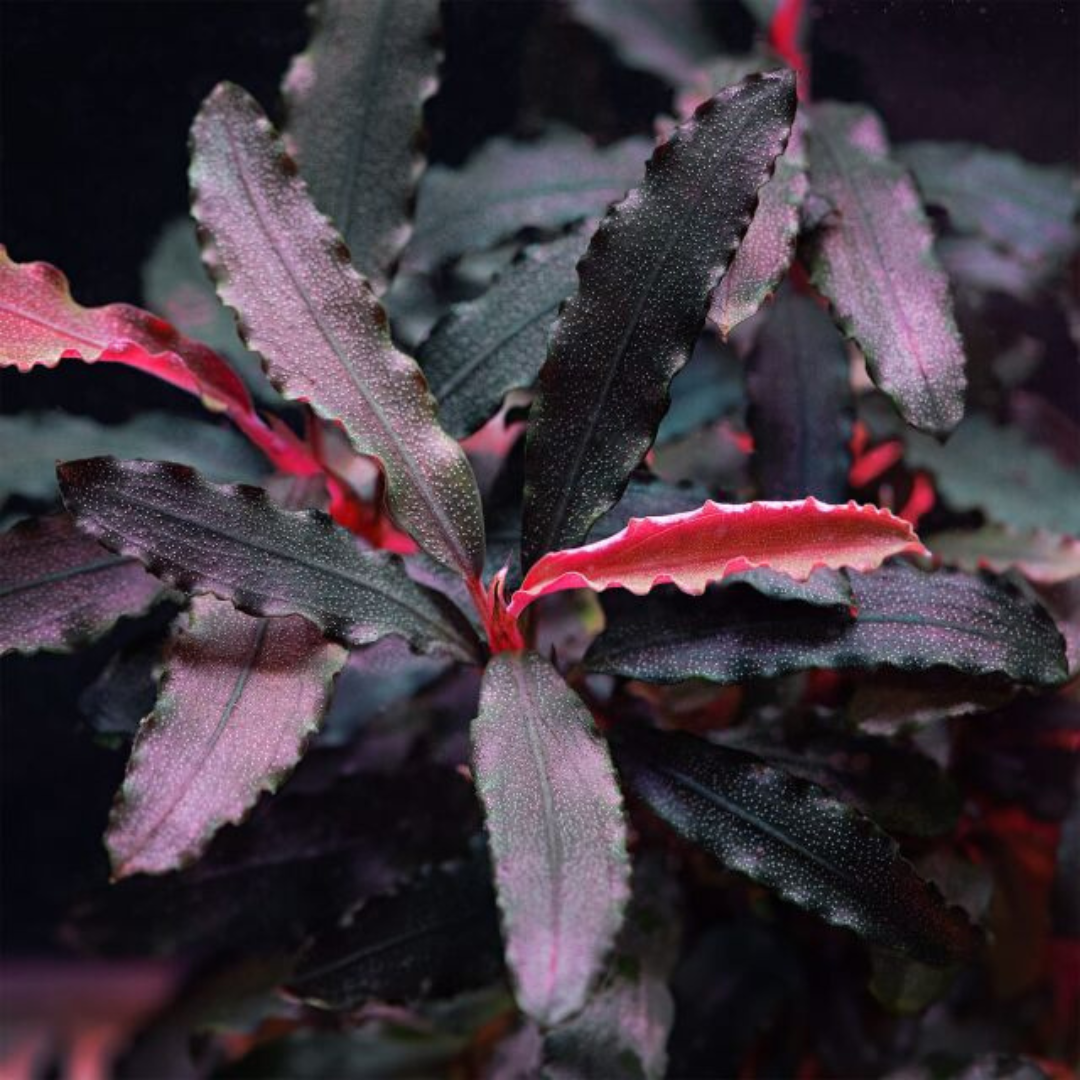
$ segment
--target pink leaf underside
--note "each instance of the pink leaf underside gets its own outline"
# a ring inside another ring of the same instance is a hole
[[[210,348],[181,334],[165,320],[131,305],[117,303],[93,308],[82,307],[74,300],[65,274],[45,262],[16,264],[0,244],[0,367],[14,367],[24,373],[38,367],[53,368],[63,359],[119,363],[151,375],[200,398],[208,409],[227,413],[237,425],[282,470],[308,476],[321,470],[308,451],[284,425],[268,426],[256,412],[247,388],[225,360]]]
[[[198,856],[220,826],[243,819],[264,790],[274,790],[296,763],[326,709],[333,679],[346,661],[346,650],[325,641],[317,628],[301,617],[258,618],[238,612],[228,603],[208,596],[194,599],[189,622],[171,643],[155,709],[140,728],[106,838],[116,877],[173,870]]]
[[[734,505],[707,502],[695,510],[678,514],[632,520],[624,530],[599,542],[546,555],[532,567],[509,605],[510,614],[518,615],[539,596],[567,589],[590,588],[598,591],[619,586],[641,596],[657,585],[670,583],[690,595],[701,595],[709,584],[745,570],[766,567],[803,581],[817,568],[873,570],[889,556],[905,553],[928,554],[909,523],[875,506],[829,505],[809,497],[804,501],[751,503]]]

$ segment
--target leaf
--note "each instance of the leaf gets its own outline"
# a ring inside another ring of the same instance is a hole
[[[750,226],[727,271],[710,297],[708,318],[725,339],[736,326],[753,316],[776,290],[793,261],[800,225],[800,211],[809,186],[805,147],[805,125],[798,113],[787,147],[777,160],[774,175],[761,190],[759,202]]]
[[[1055,584],[1080,576],[1080,540],[1039,531],[1024,533],[1002,526],[986,525],[977,530],[969,531],[955,530],[936,534],[930,538],[927,545],[935,557],[948,565],[971,571],[986,569],[999,573],[1012,569],[1018,569],[1028,580],[1042,584]]]
[[[705,849],[725,865],[778,892],[780,896],[835,925],[849,928],[871,943],[934,965],[947,965],[970,956],[977,939],[960,910],[947,908],[936,890],[920,879],[890,838],[865,817],[814,786],[748,756],[687,735],[627,730],[621,734],[617,751],[620,769],[636,795],[682,836]]]
[[[656,445],[660,446],[694,432],[717,420],[741,417],[745,399],[743,365],[732,348],[717,341],[714,335],[707,333],[699,337],[690,359],[672,380],[670,386],[670,405],[656,433]]]
[[[811,264],[813,284],[829,299],[842,330],[861,348],[873,381],[887,393],[907,423],[937,435],[947,434],[963,416],[965,382],[963,349],[953,312],[946,278],[933,254],[933,234],[909,174],[889,159],[887,141],[880,120],[873,112],[858,106],[829,103],[815,106],[809,140],[810,179],[813,192],[831,203],[837,212],[817,230]]]
[[[244,615],[225,602],[208,597],[195,598],[186,623],[168,647],[156,706],[140,727],[106,837],[115,879],[138,873],[161,873],[181,867],[199,856],[220,826],[243,820],[263,791],[275,791],[297,762],[327,707],[334,679],[348,656],[342,647],[328,643],[311,623],[299,617],[264,619]]]
[[[440,997],[494,981],[502,971],[502,952],[496,906],[487,858],[473,858],[426,871],[403,885],[397,893],[372,899],[341,926],[317,936],[300,957],[288,990],[306,1002],[331,1010],[353,1009],[373,998],[388,1001],[410,1001],[431,996]]]
[[[236,424],[279,467],[291,472],[304,467],[309,471],[319,471],[294,436],[281,426],[271,428],[257,415],[245,385],[222,358],[204,345],[180,334],[171,325],[156,316],[124,303],[86,309],[74,302],[67,279],[60,271],[46,263],[14,263],[0,244],[0,368],[12,366],[24,373],[38,367],[53,368],[63,359],[79,359],[88,363],[114,362],[143,371],[200,398],[207,408],[227,413]]]
[[[186,592],[215,595],[254,615],[304,615],[329,636],[348,645],[365,645],[389,634],[400,634],[421,651],[445,650],[458,659],[473,661],[476,655],[475,639],[463,616],[442,597],[412,582],[396,558],[380,552],[361,552],[352,536],[318,511],[289,512],[275,507],[260,488],[210,485],[184,465],[97,459],[62,464],[58,469],[63,498],[84,529],[114,549],[140,559],[156,575]]]
[[[221,83],[205,101],[192,127],[193,156],[190,175],[193,213],[204,233],[204,257],[224,301],[239,312],[246,345],[264,357],[271,380],[289,400],[308,400],[320,417],[341,422],[355,451],[380,460],[388,481],[387,504],[396,521],[433,556],[469,578],[478,574],[483,562],[483,521],[475,480],[460,447],[436,423],[434,402],[415,363],[393,347],[382,307],[348,261],[339,237],[315,209],[259,106],[239,87]]]
[[[1080,191],[1074,173],[1069,168],[1031,164],[1016,155],[961,142],[925,142],[906,143],[897,149],[898,159],[912,171],[926,202],[947,211],[951,228],[962,234],[981,236],[1029,264],[1044,263],[1058,269],[1080,242],[1076,218],[1080,208]]]
[[[227,358],[234,366],[253,396],[263,404],[280,405],[281,399],[267,379],[258,357],[246,349],[241,341],[233,314],[219,299],[202,263],[195,225],[188,215],[170,222],[163,228],[141,270],[141,282],[144,301],[151,310],[158,312],[182,332],[199,340]]]
[[[539,596],[571,588],[589,588],[599,591],[616,587],[641,595],[666,582],[691,595],[701,595],[708,585],[735,573],[764,567],[803,581],[818,567],[872,570],[889,556],[904,553],[926,554],[909,523],[878,507],[854,504],[831,506],[810,498],[800,502],[760,502],[744,504],[722,504],[709,501],[694,511],[653,518],[633,519],[622,532],[579,548],[550,553],[533,566],[510,601],[510,614],[518,615]]]
[[[748,419],[754,441],[753,465],[762,499],[793,499],[810,495],[831,503],[841,502],[847,494],[853,405],[845,343],[827,315],[811,300],[786,289],[779,294],[757,334],[747,367],[747,391],[751,402]]]
[[[831,668],[843,670],[888,668],[922,672],[941,666],[978,677],[1002,673],[1019,682],[1044,686],[1058,685],[1065,675],[1062,639],[1046,613],[997,580],[945,571],[929,574],[897,563],[870,574],[851,574],[855,613],[843,619],[799,604],[780,604],[748,596],[736,605],[724,591],[695,600],[674,596],[622,604],[610,611],[607,631],[596,642],[585,660],[591,670],[659,682],[698,678],[725,683],[772,677],[806,669]]]
[[[606,745],[596,732],[590,712],[550,664],[535,653],[498,653],[485,670],[479,714],[472,725],[474,775],[484,810],[509,965],[521,1009],[544,1026],[559,1023],[580,1010],[602,968],[622,921],[628,894],[629,870],[621,800]]]
[[[595,1077],[659,1080],[666,1075],[666,1045],[674,1017],[674,1004],[667,984],[677,957],[680,936],[674,891],[660,862],[654,859],[635,866],[633,896],[608,972],[581,1013],[547,1032],[543,1041],[543,1075],[546,1080],[574,1080]]]
[[[90,642],[103,635],[122,617],[141,615],[165,595],[166,589],[133,559],[112,553],[80,530],[66,514],[23,521],[0,535],[0,654],[12,651],[28,653],[41,649],[61,651]]]
[[[530,246],[478,299],[453,306],[449,315],[439,322],[420,350],[418,358],[438,404],[441,423],[457,439],[473,433],[497,413],[506,395],[512,390],[531,386],[545,359],[550,331],[561,303],[573,292],[577,281],[575,268],[589,241],[582,234],[572,234],[547,244]]]
[[[629,67],[646,71],[676,86],[687,83],[718,48],[697,0],[573,0],[572,11],[575,18],[610,42],[619,58]]]
[[[654,154],[642,185],[609,211],[579,266],[579,288],[560,313],[531,414],[528,440],[522,559],[526,569],[546,552],[581,543],[595,519],[614,504],[654,438],[668,403],[668,383],[688,359],[703,325],[707,296],[726,268],[750,222],[758,195],[787,139],[794,110],[794,76],[787,72],[750,78],[712,98]]]
[[[330,218],[350,249],[355,267],[380,295],[408,238],[415,184],[424,162],[420,147],[424,104],[437,88],[439,15],[438,0],[376,0],[360,4],[347,0],[323,0],[315,11],[312,37],[305,52],[294,57],[281,87],[287,110],[286,143],[297,158],[316,205]]]
[[[403,266],[410,271],[428,269],[466,252],[484,250],[526,228],[559,228],[601,214],[613,200],[622,198],[641,173],[642,164],[653,149],[649,139],[629,138],[600,150],[586,136],[570,132],[557,132],[528,143],[499,138],[490,140],[458,170],[436,165],[426,171],[420,185],[414,234],[405,253]]]
[[[49,502],[56,498],[56,461],[105,455],[174,461],[200,469],[210,480],[254,482],[266,476],[266,461],[228,427],[220,427],[165,413],[147,412],[121,424],[105,425],[91,419],[58,412],[30,413],[0,417],[0,503],[13,495]]]

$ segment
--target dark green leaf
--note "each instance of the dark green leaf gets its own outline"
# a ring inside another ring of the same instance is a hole
[[[813,191],[835,209],[817,231],[812,260],[812,281],[831,303],[841,328],[860,346],[875,383],[891,397],[905,421],[939,436],[952,430],[963,416],[965,382],[963,349],[953,313],[948,282],[933,253],[933,236],[909,174],[889,159],[887,139],[878,116],[863,107],[830,103],[815,106],[810,134],[810,176]]]
[[[743,365],[732,348],[722,344],[710,332],[698,338],[690,359],[672,380],[670,387],[670,405],[657,431],[656,444],[660,446],[694,432],[713,422],[741,415],[745,398]]]
[[[561,131],[529,143],[504,139],[492,139],[459,170],[436,165],[427,171],[421,183],[417,209],[416,230],[403,259],[408,270],[428,269],[463,253],[482,250],[529,227],[556,228],[599,215],[637,181],[651,150],[651,141],[634,137],[599,150],[586,136]]]
[[[751,404],[748,419],[754,442],[753,464],[762,500],[790,500],[812,495],[828,503],[842,503],[847,497],[852,404],[846,345],[828,316],[811,300],[784,289],[771,306],[756,338],[747,369],[747,390]]]
[[[899,563],[868,574],[850,574],[856,614],[846,618],[804,605],[782,603],[746,596],[736,601],[731,588],[716,590],[699,599],[671,595],[650,599],[605,598],[609,614],[608,629],[597,641],[586,658],[592,670],[665,683],[697,677],[725,683],[772,677],[812,668],[927,670],[939,665],[972,675],[1004,674],[1020,682],[1046,686],[1059,684],[1065,676],[1063,645],[1059,632],[1044,611],[998,580],[945,571],[929,574]]]
[[[328,215],[350,248],[356,269],[381,293],[409,235],[411,206],[416,179],[423,166],[420,144],[424,102],[437,87],[439,0],[320,0],[308,49],[293,59],[282,88],[288,114],[285,139],[297,157],[315,203]]]
[[[574,234],[548,244],[529,247],[478,299],[454,306],[449,316],[440,322],[420,350],[419,359],[439,407],[440,422],[453,435],[462,439],[480,427],[497,412],[508,391],[532,385],[546,356],[549,334],[560,306],[577,285],[576,265],[589,243],[586,235]]]
[[[629,870],[621,799],[606,745],[596,732],[590,712],[551,665],[535,653],[499,653],[485,671],[479,714],[471,726],[476,787],[483,803],[510,968],[520,1008],[545,1026],[567,1019],[583,1006],[621,926],[628,894]]]
[[[620,767],[634,792],[681,835],[706,849],[724,864],[777,891],[784,898],[836,925],[848,927],[875,945],[936,965],[948,965],[971,954],[976,936],[960,911],[947,908],[937,892],[920,879],[890,838],[867,819],[817,788],[747,756],[690,736],[640,730],[626,733],[617,750]]]
[[[615,503],[652,442],[668,404],[668,383],[688,359],[703,325],[707,296],[727,267],[750,222],[757,197],[787,139],[795,107],[794,76],[788,71],[752,77],[712,98],[653,155],[643,184],[607,214],[579,267],[579,289],[560,314],[531,418],[528,444],[522,558],[526,570],[544,553],[581,544],[594,521]]]
[[[275,507],[260,488],[211,486],[186,466],[98,459],[62,464],[58,471],[65,502],[87,531],[121,553],[139,558],[154,574],[190,593],[212,593],[255,615],[304,615],[335,639],[351,645],[367,644],[389,634],[399,634],[424,651],[444,649],[460,659],[476,659],[476,641],[464,617],[442,597],[413,582],[393,555],[361,551],[354,538],[324,515],[315,511],[288,512]]]

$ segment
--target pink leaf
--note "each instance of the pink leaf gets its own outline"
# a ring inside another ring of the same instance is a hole
[[[803,501],[727,505],[709,501],[691,512],[632,520],[624,530],[608,538],[583,547],[550,553],[534,564],[508,606],[510,614],[518,615],[539,596],[572,588],[606,589],[621,586],[641,596],[658,584],[670,583],[691,595],[701,595],[709,584],[746,570],[765,566],[804,581],[816,567],[873,570],[888,556],[904,553],[928,554],[909,523],[876,506],[828,505],[810,497]]]

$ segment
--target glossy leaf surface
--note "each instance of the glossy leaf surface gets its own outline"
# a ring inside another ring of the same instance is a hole
[[[752,77],[709,100],[653,155],[643,184],[609,212],[579,266],[579,288],[560,313],[531,414],[527,458],[522,557],[526,569],[547,552],[581,543],[594,521],[617,501],[629,476],[648,450],[667,406],[669,381],[686,363],[704,323],[706,299],[726,269],[751,220],[758,196],[787,140],[795,108],[794,76],[780,72]]]
[[[458,170],[436,165],[426,171],[420,186],[414,235],[405,253],[403,265],[411,270],[426,269],[467,252],[484,250],[526,228],[556,228],[602,214],[610,203],[621,198],[638,179],[652,148],[650,140],[633,137],[600,149],[583,135],[561,132],[528,143],[493,138]]]
[[[967,957],[975,948],[975,935],[961,911],[948,908],[936,890],[920,879],[890,838],[866,818],[818,788],[748,756],[690,736],[643,731],[627,732],[617,751],[620,768],[635,793],[680,834],[711,853],[725,865],[778,892],[780,896],[835,925],[849,928],[873,944],[932,964],[946,965]]]
[[[815,668],[862,669],[888,668],[922,672],[939,665],[970,675],[1004,674],[1022,683],[1053,687],[1065,677],[1063,643],[1050,617],[998,580],[945,571],[930,574],[898,564],[866,575],[850,574],[856,611],[844,619],[800,604],[782,604],[745,597],[735,605],[724,592],[693,600],[676,596],[651,598],[610,608],[609,628],[597,641],[587,658],[590,669],[663,683],[696,677],[728,684]]]
[[[811,495],[826,502],[839,503],[847,495],[852,404],[846,345],[828,316],[813,301],[785,289],[772,304],[757,335],[747,366],[747,390],[750,400],[748,419],[754,442],[753,465],[762,499],[792,499]]]
[[[192,128],[193,159],[190,173],[194,214],[205,233],[204,257],[224,301],[239,313],[246,344],[265,358],[270,378],[287,398],[308,401],[322,417],[341,422],[355,450],[380,460],[388,480],[387,504],[395,519],[433,556],[468,577],[481,569],[483,557],[483,523],[475,480],[460,448],[436,423],[434,402],[415,363],[392,346],[383,309],[349,262],[339,237],[315,207],[259,106],[240,88],[222,83],[206,100]]]
[[[818,229],[812,259],[812,282],[829,300],[842,329],[862,349],[871,376],[911,425],[938,435],[946,434],[962,419],[964,404],[964,353],[952,309],[947,280],[933,253],[933,235],[910,175],[890,160],[887,141],[878,116],[863,107],[826,103],[814,108],[809,143],[811,188],[835,210]]]
[[[602,969],[621,924],[628,893],[629,870],[621,799],[607,747],[595,730],[590,712],[551,665],[535,653],[502,653],[495,656],[485,672],[479,713],[472,726],[474,775],[484,808],[509,965],[521,1009],[542,1024],[555,1024],[578,1012]]]
[[[725,504],[707,502],[697,510],[662,517],[632,520],[624,531],[580,548],[550,553],[533,566],[512,598],[510,612],[517,615],[539,596],[571,588],[624,588],[640,596],[658,585],[671,583],[684,592],[699,596],[707,586],[729,575],[759,568],[771,569],[803,581],[818,568],[872,570],[889,556],[904,553],[925,553],[909,523],[880,508],[849,503],[833,507],[810,498],[800,502]]]
[[[452,435],[461,439],[478,429],[497,412],[508,392],[532,385],[546,357],[549,335],[560,306],[577,285],[576,265],[588,246],[588,237],[574,234],[547,244],[531,246],[478,299],[455,306],[447,317],[438,324],[419,352],[419,359],[432,392],[438,402],[440,421]]]
[[[59,469],[62,495],[83,528],[116,550],[139,559],[158,576],[188,592],[216,594],[254,615],[304,615],[330,636],[350,645],[366,644],[389,634],[400,634],[422,651],[445,649],[462,660],[475,658],[475,640],[463,617],[444,598],[412,582],[396,558],[383,553],[360,551],[355,539],[320,512],[288,512],[275,507],[260,488],[211,486],[185,466],[97,459],[63,464]]]
[[[0,652],[32,652],[40,649],[61,650],[90,642],[110,629],[120,617],[144,614],[167,590],[133,558],[115,554],[78,529],[67,514],[23,521],[0,535]]]
[[[188,620],[167,651],[156,706],[140,727],[106,837],[115,876],[172,871],[197,857],[220,826],[243,820],[263,791],[275,791],[297,762],[327,707],[333,680],[345,662],[346,650],[325,641],[316,627],[301,617],[266,619],[243,614],[228,603],[208,596],[194,599]]]
[[[282,87],[289,119],[285,131],[286,142],[296,155],[316,205],[330,218],[350,248],[354,265],[380,294],[410,233],[410,206],[423,161],[420,150],[423,104],[437,87],[439,17],[437,0],[322,0],[315,12],[314,32],[307,49],[293,60]]]

